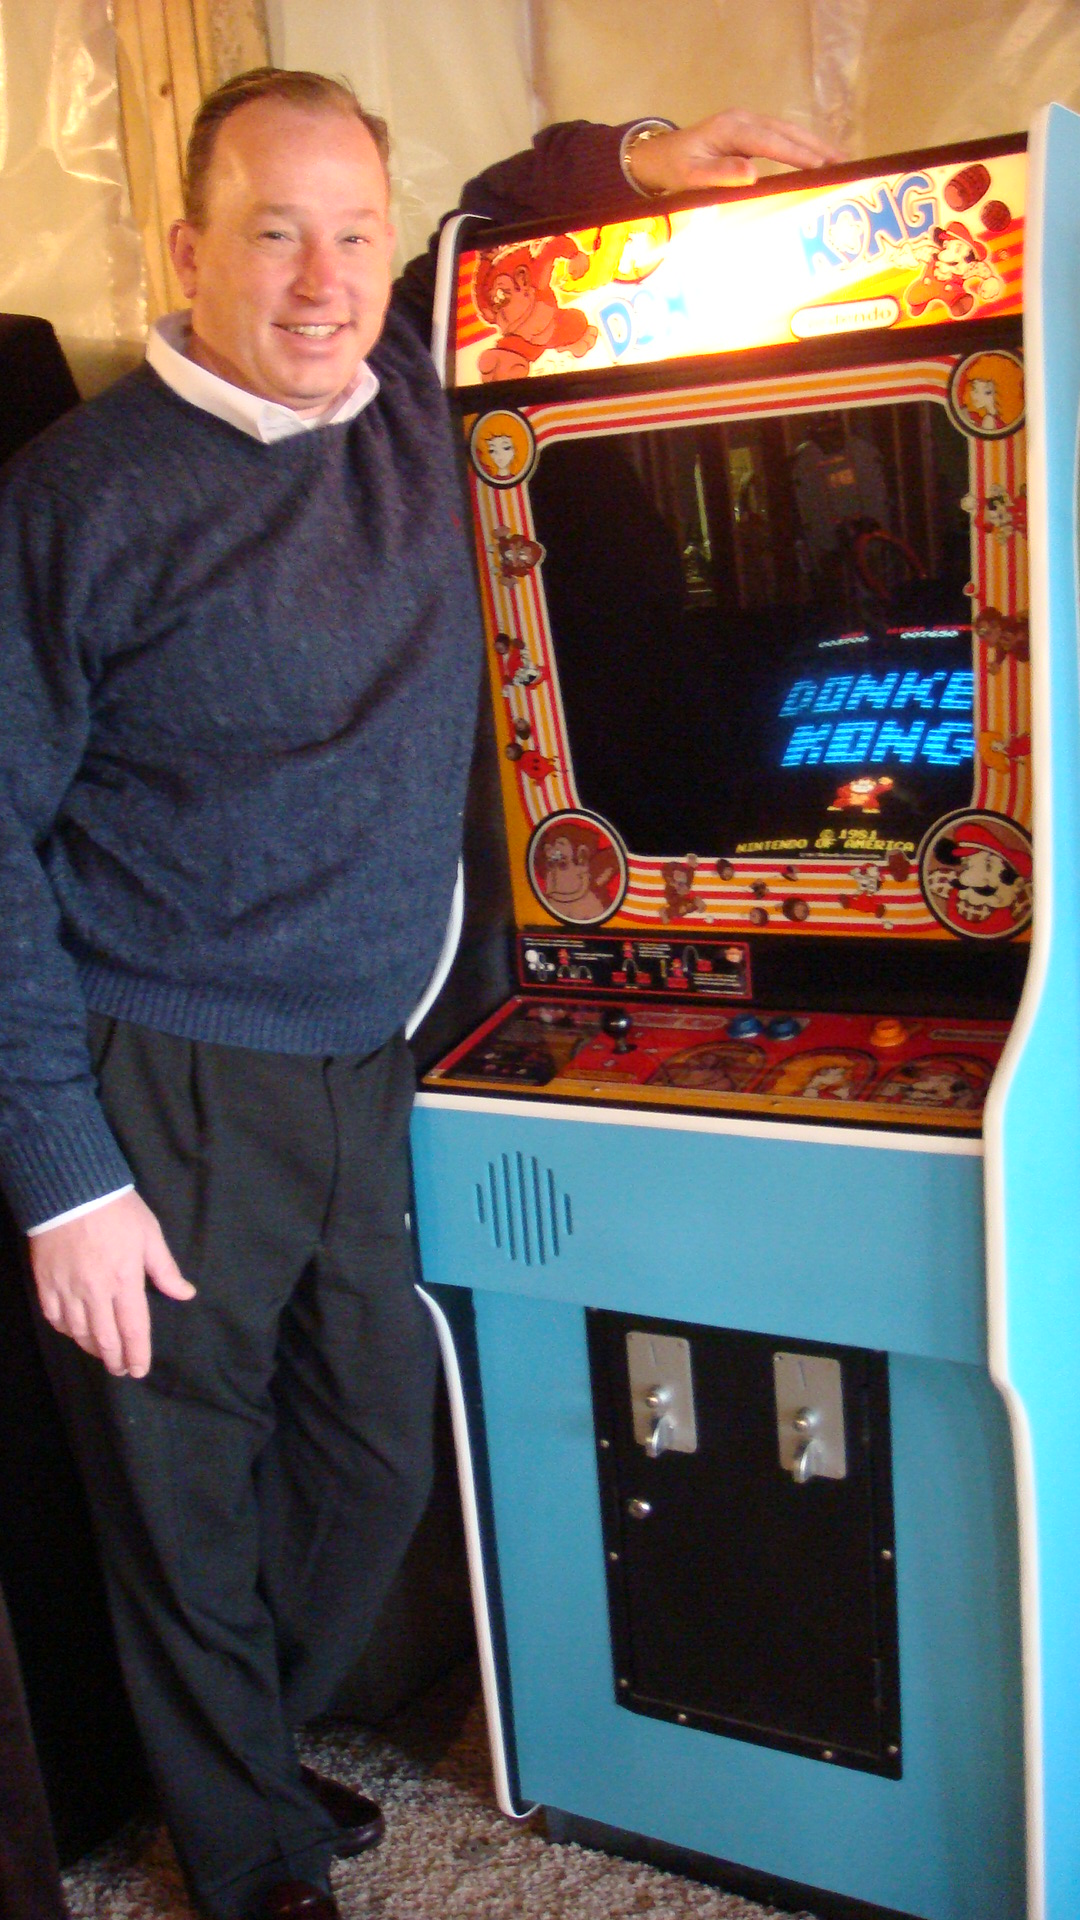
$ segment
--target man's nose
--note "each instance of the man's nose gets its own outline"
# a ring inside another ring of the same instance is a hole
[[[310,300],[322,300],[333,296],[340,283],[340,268],[335,249],[327,243],[312,240],[303,248],[294,282],[294,288],[301,296]]]

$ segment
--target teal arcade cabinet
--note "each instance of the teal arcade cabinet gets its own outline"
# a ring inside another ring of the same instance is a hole
[[[822,1920],[1077,1920],[1080,1915],[1080,800],[1075,478],[1080,369],[1080,121],[1053,107],[1022,137],[890,159],[642,209],[638,219],[538,233],[458,223],[442,265],[441,351],[460,418],[473,513],[514,908],[514,991],[424,1075],[413,1133],[419,1254],[452,1385],[498,1795],[508,1815],[544,1806],[552,1833],[673,1866]]]

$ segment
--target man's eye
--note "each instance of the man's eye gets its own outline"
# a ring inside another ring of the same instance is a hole
[[[344,236],[345,243],[349,245],[360,246],[367,246],[371,244],[371,235],[364,233],[351,233]]]

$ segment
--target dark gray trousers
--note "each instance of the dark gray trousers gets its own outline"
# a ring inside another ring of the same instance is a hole
[[[104,1107],[196,1300],[174,1303],[150,1289],[154,1359],[146,1380],[114,1379],[69,1340],[43,1329],[49,1369],[63,1405],[95,1518],[122,1665],[169,1826],[192,1894],[207,1914],[233,1920],[273,1881],[300,1877],[326,1886],[333,1825],[301,1785],[292,1731],[324,1708],[363,1644],[425,1502],[430,1482],[435,1349],[427,1313],[417,1298],[405,1212],[408,1202],[407,1129],[414,1082],[409,1051],[400,1037],[367,1058],[270,1055],[182,1040],[95,1016],[90,1039]]]

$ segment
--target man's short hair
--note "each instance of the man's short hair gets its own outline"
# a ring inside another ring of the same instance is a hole
[[[193,121],[187,147],[184,186],[184,216],[193,226],[205,226],[208,181],[218,132],[228,116],[252,101],[271,98],[311,111],[330,111],[359,120],[373,138],[385,172],[388,168],[389,138],[385,120],[363,108],[350,82],[312,72],[267,66],[250,70],[224,83],[202,101]]]

